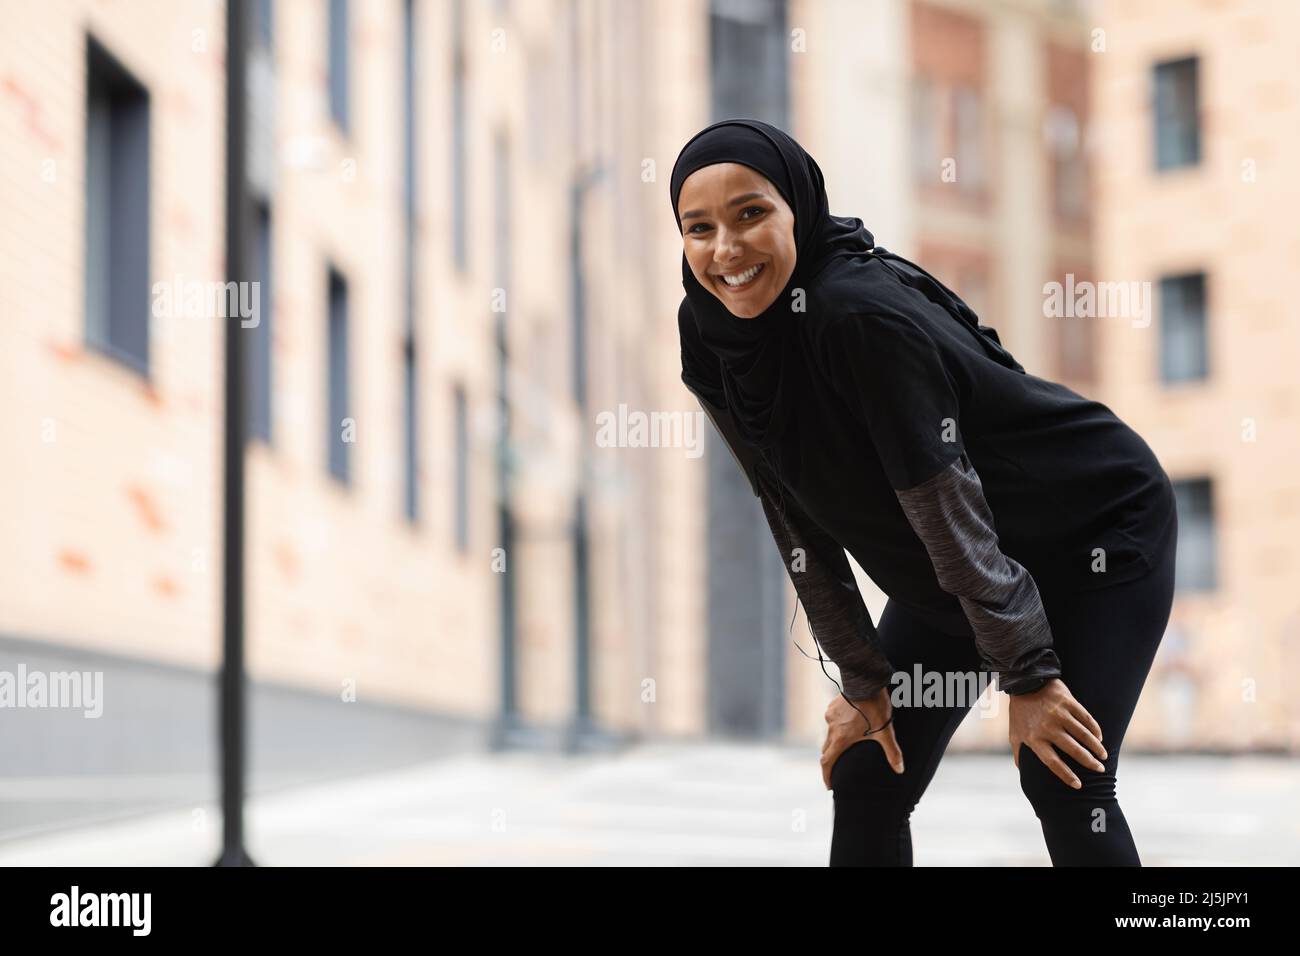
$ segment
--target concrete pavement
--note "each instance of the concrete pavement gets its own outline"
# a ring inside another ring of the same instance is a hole
[[[399,770],[267,793],[251,800],[247,817],[248,849],[262,865],[738,865],[825,866],[832,824],[832,796],[822,787],[815,749],[711,741],[644,745],[621,753],[566,756],[525,752],[456,756]],[[1119,796],[1146,866],[1300,864],[1300,760],[1273,758],[1124,755]],[[915,865],[1049,865],[1037,820],[1022,793],[1009,756],[948,754],[912,818]],[[32,834],[0,842],[0,865],[208,865],[217,853],[221,822],[215,805],[202,805],[74,829]],[[12,800],[15,781],[0,781],[0,801]]]

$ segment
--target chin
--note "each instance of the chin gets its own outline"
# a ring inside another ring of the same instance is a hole
[[[719,299],[730,313],[738,318],[749,319],[755,318],[760,315],[770,307],[775,299],[760,303],[747,304],[743,307],[744,311],[734,311],[738,306],[733,303],[728,303],[719,296]]]
[[[715,298],[723,305],[730,314],[738,318],[753,318],[757,313],[748,311],[742,312],[735,311],[736,307],[734,303],[730,303],[724,299],[721,295],[714,293]]]

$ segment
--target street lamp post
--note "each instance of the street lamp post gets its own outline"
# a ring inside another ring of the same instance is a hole
[[[225,359],[223,574],[223,661],[220,677],[219,705],[221,793],[223,820],[223,848],[215,866],[254,866],[243,843],[243,811],[245,774],[244,721],[244,458],[246,429],[242,327],[240,321],[227,321],[224,329]],[[226,85],[226,225],[225,248],[227,280],[239,283],[247,280],[245,241],[248,220],[246,188],[248,0],[227,0]]]

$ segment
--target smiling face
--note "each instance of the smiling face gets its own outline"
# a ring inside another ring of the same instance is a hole
[[[735,163],[717,163],[696,170],[684,180],[677,200],[685,255],[696,280],[738,318],[753,318],[766,310],[783,290],[793,273],[797,259],[793,211],[768,179],[750,167]],[[727,278],[745,280],[729,284]]]

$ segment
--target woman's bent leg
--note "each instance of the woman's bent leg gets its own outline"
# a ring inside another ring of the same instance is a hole
[[[910,815],[933,776],[947,744],[975,700],[971,699],[948,706],[894,706],[892,727],[904,756],[905,772],[897,775],[886,761],[883,748],[869,737],[853,745],[838,758],[830,774],[834,800],[834,821],[830,857],[830,866],[912,866]],[[876,629],[885,651],[897,670],[912,675],[918,662],[923,671],[977,673],[980,663],[972,639],[941,634],[913,617],[889,600]]]
[[[1154,570],[1138,580],[1097,591],[1042,595],[1066,686],[1100,725],[1107,756],[1104,773],[1091,770],[1057,748],[1057,753],[1083,784],[1078,791],[1063,783],[1026,745],[1020,747],[1019,768],[1021,786],[1040,821],[1053,866],[1096,865],[1141,866],[1136,846],[1116,796],[1116,772],[1124,736],[1167,624],[1173,598],[1175,546],[1172,542]]]

